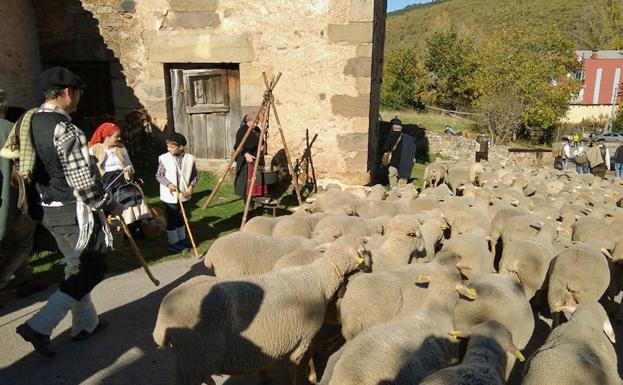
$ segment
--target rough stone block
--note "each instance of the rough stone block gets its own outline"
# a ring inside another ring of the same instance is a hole
[[[371,58],[372,56],[373,45],[370,43],[365,43],[361,44],[358,44],[356,48],[356,56],[359,57],[366,57]]]
[[[188,29],[197,29],[212,28],[220,25],[220,19],[218,14],[212,11],[199,12],[191,11],[178,11],[168,13],[164,22],[164,26],[178,27]]]
[[[369,22],[373,21],[374,11],[374,0],[351,0],[350,15],[350,22]]]
[[[261,105],[263,99],[263,95],[265,90],[265,85],[253,85],[241,84],[240,88],[241,96],[241,105],[253,106],[254,105]]]
[[[191,32],[154,32],[144,32],[144,38],[149,54],[149,61],[162,63],[173,62],[208,62],[239,63],[253,61],[255,55],[250,36],[246,34],[211,34]]]
[[[138,83],[134,86],[134,90],[135,94],[139,99],[147,101],[163,101],[166,97],[165,82],[161,79],[155,79]]]
[[[373,30],[373,26],[372,22],[361,22],[357,23],[351,23],[343,25],[341,24],[328,24],[328,37],[331,42],[370,43],[372,42]]]
[[[344,152],[350,152],[367,151],[368,145],[368,133],[349,133],[347,134],[338,134],[336,137],[339,151]]]
[[[367,157],[368,151],[360,151],[362,152],[357,152],[351,157],[345,157],[346,172],[352,172],[365,171],[367,167]]]
[[[150,78],[157,79],[164,79],[164,69],[162,64],[160,63],[148,63],[144,65],[144,70],[148,73]]]
[[[367,134],[369,130],[369,118],[367,117],[357,117],[352,120],[352,132],[357,133],[363,133]]]
[[[213,11],[217,9],[218,5],[218,0],[169,0],[170,8],[174,11]]]
[[[241,84],[254,85],[264,85],[264,81],[263,79],[262,72],[265,72],[270,82],[270,80],[273,74],[273,66],[267,65],[263,65],[255,63],[241,63],[240,66],[240,80]]]
[[[372,65],[371,58],[365,57],[358,57],[349,59],[346,66],[344,70],[344,74],[348,76],[361,77],[370,77],[371,73],[371,67]]]
[[[356,89],[359,94],[370,94],[371,86],[371,78],[369,77],[357,77],[356,80]]]
[[[362,94],[355,97],[346,95],[334,95],[331,99],[333,114],[349,117],[367,117],[369,113],[370,101],[370,94]]]

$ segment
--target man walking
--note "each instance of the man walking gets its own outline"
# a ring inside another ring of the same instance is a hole
[[[17,333],[25,340],[31,343],[37,352],[47,357],[53,357],[55,352],[50,346],[50,334],[70,310],[72,314],[72,327],[71,334],[74,339],[83,340],[107,326],[104,321],[99,320],[90,296],[91,290],[103,279],[107,267],[106,258],[112,244],[112,239],[104,214],[119,215],[123,207],[104,194],[98,172],[89,157],[86,138],[83,132],[71,122],[70,113],[75,112],[85,86],[78,76],[64,68],[56,67],[43,71],[41,81],[45,102],[32,117],[29,136],[20,137],[20,175],[34,185],[35,191],[31,209],[35,218],[41,221],[54,237],[60,250],[64,256],[65,270],[65,279],[41,310],[25,323],[17,327]],[[33,158],[26,162],[22,160],[29,157]]]

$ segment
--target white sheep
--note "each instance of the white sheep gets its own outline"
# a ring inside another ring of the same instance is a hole
[[[568,309],[574,313],[568,322],[555,328],[548,337],[544,345],[539,348],[528,360],[524,369],[522,385],[541,385],[545,383],[552,385],[590,384],[609,385],[619,385],[623,384],[617,369],[617,355],[612,345],[615,341],[614,331],[605,311],[598,302],[589,301]]]
[[[295,250],[303,248],[313,248],[319,244],[316,240],[301,238],[278,239],[271,236],[249,233],[235,232],[219,238],[212,244],[205,257],[204,262],[205,266],[212,270],[217,277],[232,277],[259,274],[270,271],[277,260],[281,257]]]
[[[442,369],[424,379],[420,384],[425,385],[506,385],[505,376],[507,364],[507,354],[511,354],[523,361],[524,357],[519,350],[513,343],[512,336],[506,327],[496,321],[488,321],[473,327],[467,336],[469,340],[463,361],[457,365]]]
[[[424,252],[424,240],[422,237],[421,224],[418,218],[412,215],[397,215],[391,219],[387,227],[387,232],[380,246],[374,248],[370,247],[370,251],[372,258],[372,272],[378,272],[392,270],[410,263],[420,254]]]
[[[312,235],[312,238],[317,240],[321,243],[331,242],[346,234],[362,237],[366,237],[375,234],[383,234],[387,226],[390,219],[389,217],[383,217],[368,219],[343,215],[327,215],[318,222]]]
[[[153,335],[154,340],[160,347],[171,346],[176,357],[178,385],[216,384],[209,376],[216,374],[244,374],[261,372],[279,360],[286,359],[295,368],[301,361],[313,338],[322,325],[328,303],[347,275],[357,269],[363,261],[360,250],[363,244],[353,238],[348,237],[335,242],[342,242],[342,252],[330,253],[309,265],[286,268],[261,275],[241,278],[222,279],[206,276],[196,277],[184,283],[167,294],[161,303]]]
[[[426,376],[457,361],[456,345],[450,340],[450,331],[454,329],[451,314],[457,299],[456,288],[444,281],[438,282],[431,280],[428,289],[432,291],[426,298],[426,302],[420,311],[401,317],[395,318],[388,322],[376,325],[363,331],[345,345],[337,357],[331,358],[331,365],[322,378],[321,384],[334,385],[375,385],[388,383],[399,384],[417,384]]]
[[[555,325],[557,324],[560,312],[566,306],[574,306],[580,303],[599,300],[609,286],[610,280],[610,271],[606,257],[598,245],[591,243],[577,243],[559,253],[552,261],[548,275],[548,290],[547,294],[550,311],[554,316]]]
[[[470,270],[464,272],[464,274],[470,281],[481,275],[494,272],[494,258],[488,247],[487,235],[484,231],[480,230],[459,235],[444,241],[441,251],[452,252],[461,256],[465,265],[470,267]]]
[[[478,277],[468,286],[476,291],[476,300],[459,299],[454,310],[454,323],[458,331],[469,330],[474,326],[485,321],[497,321],[506,327],[511,333],[516,346],[521,349],[525,348],[533,333],[535,325],[533,313],[528,299],[525,295],[521,286],[513,277],[507,275],[489,274]],[[507,379],[515,361],[511,357],[506,373]]]
[[[375,325],[388,321],[397,316],[419,311],[425,302],[426,297],[431,291],[426,288],[426,284],[432,280],[443,280],[449,285],[454,285],[458,291],[467,296],[473,296],[469,290],[462,284],[460,270],[466,268],[462,263],[460,256],[452,253],[440,253],[433,262],[420,264],[411,264],[394,270],[371,274],[359,274],[350,281],[345,294],[341,302],[341,312],[342,334],[347,341],[353,339],[358,333]]]

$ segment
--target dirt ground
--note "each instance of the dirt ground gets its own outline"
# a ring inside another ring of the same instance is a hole
[[[71,317],[65,318],[53,335],[53,345],[57,351],[57,356],[50,361],[32,352],[31,345],[24,342],[15,332],[15,328],[37,311],[55,288],[27,298],[9,302],[0,311],[0,385],[67,385],[71,384],[126,385],[144,384],[157,385],[174,384],[173,358],[169,350],[158,350],[151,337],[159,304],[168,291],[195,275],[207,273],[202,263],[193,258],[169,261],[152,266],[153,273],[162,283],[156,288],[140,269],[108,278],[93,291],[93,299],[102,318],[109,322],[109,328],[85,342],[77,342],[70,339],[69,332]],[[536,321],[535,336],[523,353],[527,357],[543,342],[549,331],[548,320],[542,318]],[[253,385],[259,383],[255,377],[231,379],[224,377],[215,377],[217,384],[238,385]],[[508,384],[520,385],[521,368],[516,368]],[[623,327],[613,322],[619,338],[623,342]],[[616,348],[619,355],[619,372],[623,350],[619,342]],[[283,376],[278,382],[287,383]]]

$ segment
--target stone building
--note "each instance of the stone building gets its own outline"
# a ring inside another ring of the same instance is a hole
[[[79,73],[89,85],[81,110],[85,117],[103,119],[112,114],[121,123],[127,114],[142,108],[148,113],[153,125],[161,130],[176,130],[188,136],[192,153],[206,160],[223,160],[231,155],[235,133],[245,112],[257,110],[265,90],[262,72],[270,76],[279,72],[283,74],[274,92],[278,111],[293,157],[301,155],[306,128],[320,135],[314,146],[316,168],[321,175],[361,183],[367,180],[367,167],[375,150],[385,28],[386,0],[155,0],[143,1],[119,0],[5,0],[2,12],[19,25],[20,34],[0,34],[0,51],[3,55],[2,66],[12,67],[13,72],[3,67],[0,76],[0,87],[20,90],[11,101],[26,107],[38,98],[33,83],[40,66],[63,65]],[[275,153],[281,146],[274,128],[269,135],[269,153]],[[4,55],[6,44],[21,45],[12,56]],[[16,76],[29,81],[16,86]],[[7,27],[3,22],[0,32]]]

